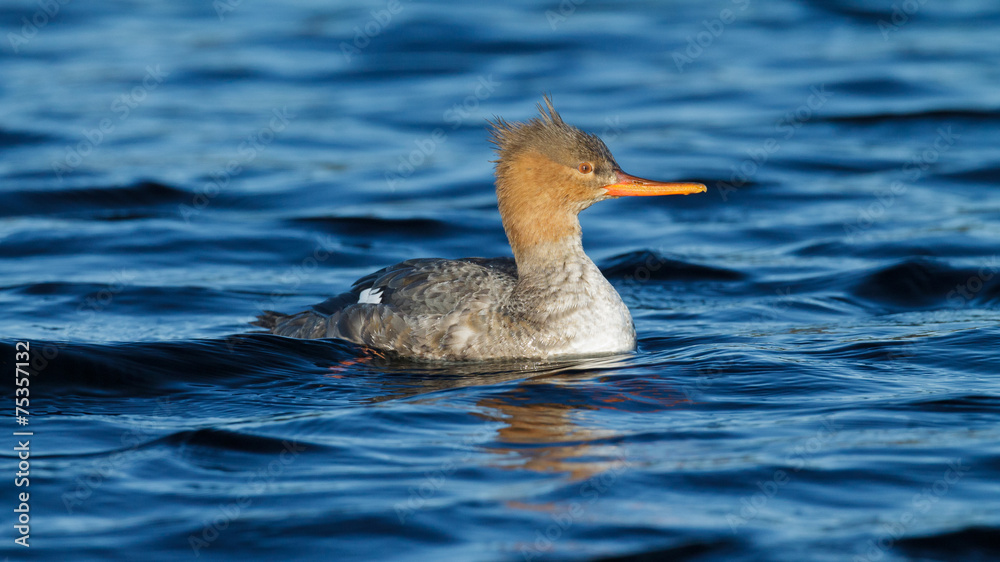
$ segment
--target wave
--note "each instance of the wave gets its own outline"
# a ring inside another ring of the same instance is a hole
[[[668,280],[681,281],[739,281],[746,278],[745,274],[735,270],[686,262],[666,257],[650,250],[641,250],[616,256],[603,261],[599,266],[606,277],[611,278]]]

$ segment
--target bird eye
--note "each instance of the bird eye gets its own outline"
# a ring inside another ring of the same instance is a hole
[[[593,170],[593,165],[588,162],[583,162],[578,167],[579,172],[583,174],[590,174]]]

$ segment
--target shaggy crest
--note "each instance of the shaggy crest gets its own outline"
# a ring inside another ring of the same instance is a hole
[[[524,122],[509,122],[500,117],[496,117],[489,122],[491,135],[490,142],[494,144],[497,157],[493,162],[498,163],[505,159],[510,160],[515,153],[536,152],[548,156],[551,160],[575,167],[578,159],[602,159],[609,162],[614,162],[614,158],[599,137],[584,132],[564,122],[559,114],[554,108],[550,97],[547,93],[543,98],[544,104],[537,104],[540,116]]]

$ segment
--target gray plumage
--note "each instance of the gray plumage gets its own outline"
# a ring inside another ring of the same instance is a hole
[[[612,343],[624,336],[628,350],[634,347],[634,331],[627,309],[593,263],[562,272],[551,283],[532,280],[519,282],[516,264],[511,258],[466,258],[457,260],[435,259],[417,259],[404,261],[361,278],[346,292],[314,306],[309,310],[289,315],[267,311],[253,323],[278,335],[307,339],[336,338],[414,358],[456,360],[476,360],[502,358],[531,358],[608,353],[601,345],[589,346],[580,343],[597,339]],[[567,294],[565,282],[572,280],[589,285],[594,283],[614,297],[593,302],[571,285]],[[627,329],[624,334],[600,325],[600,319],[609,308]],[[358,303],[363,291],[378,295],[379,303]]]

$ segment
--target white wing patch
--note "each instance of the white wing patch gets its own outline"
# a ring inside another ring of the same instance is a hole
[[[361,291],[359,297],[358,304],[381,304],[382,288],[374,289],[369,288]]]

